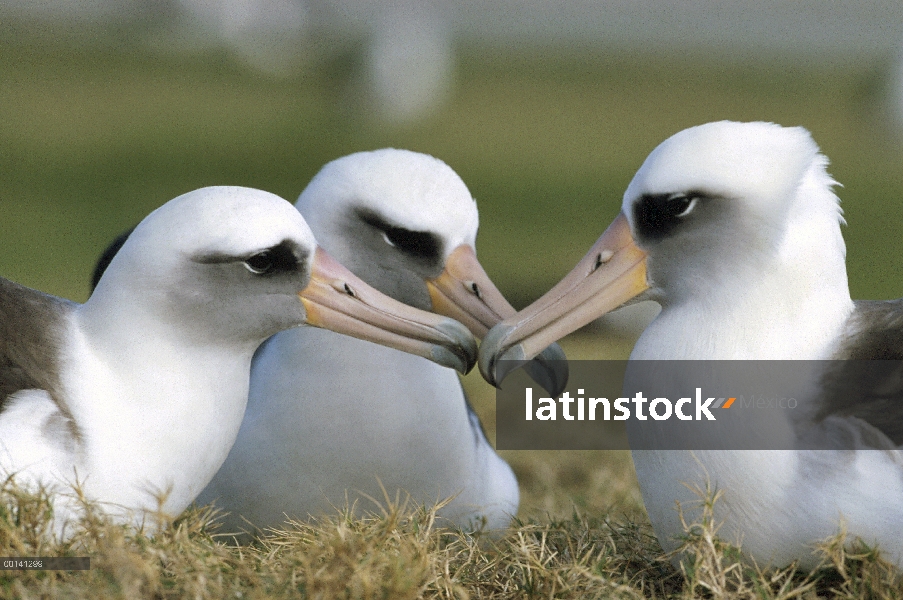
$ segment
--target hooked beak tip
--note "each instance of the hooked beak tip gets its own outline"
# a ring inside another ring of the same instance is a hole
[[[449,347],[437,345],[433,346],[431,353],[434,361],[444,366],[454,369],[463,374],[469,373],[476,364],[478,350],[476,341],[468,329],[453,319],[447,318],[435,327],[453,342]]]
[[[523,360],[523,349],[518,345],[510,347],[505,347],[505,342],[514,327],[501,323],[491,329],[483,339],[479,354],[479,365],[480,371],[485,380],[495,387],[499,387],[507,374],[517,366],[510,361]]]
[[[558,344],[552,344],[546,348],[538,355],[526,364],[525,369],[532,379],[538,383],[554,397],[560,395],[567,385],[569,377],[569,367],[566,355]]]
[[[502,323],[490,330],[482,342],[479,355],[479,366],[481,374],[488,383],[498,388],[511,372],[523,366],[530,377],[553,395],[558,395],[567,385],[569,370],[566,356],[558,344],[551,344],[533,359],[528,360],[525,347],[519,343],[509,346],[505,344],[516,327]]]

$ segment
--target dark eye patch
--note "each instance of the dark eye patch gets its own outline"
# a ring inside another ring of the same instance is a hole
[[[253,273],[260,275],[264,275],[293,272],[297,270],[299,263],[298,258],[293,250],[288,243],[282,242],[280,244],[246,258],[244,261],[245,266]]]
[[[379,216],[369,211],[359,211],[360,218],[367,224],[382,232],[388,242],[410,256],[423,259],[436,260],[440,259],[441,243],[438,237],[430,232],[414,231],[393,225],[387,222]]]
[[[392,244],[408,254],[425,258],[432,258],[437,256],[439,252],[439,244],[433,235],[429,233],[412,231],[397,227],[390,227],[383,231],[387,238]]]
[[[639,236],[646,239],[654,240],[666,237],[695,209],[697,204],[704,198],[703,194],[695,192],[659,194],[648,194],[641,197],[634,205],[634,215],[635,227]]]
[[[293,273],[299,271],[301,265],[306,258],[306,252],[298,248],[297,244],[288,240],[284,240],[276,245],[248,256],[237,256],[214,252],[197,255],[192,258],[193,261],[202,264],[221,264],[241,262],[248,270],[257,275],[269,275],[283,273]]]

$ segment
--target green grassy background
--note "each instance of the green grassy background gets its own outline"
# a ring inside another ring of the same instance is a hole
[[[520,51],[472,47],[460,49],[455,92],[444,109],[415,126],[391,127],[367,118],[353,91],[354,52],[336,55],[291,79],[270,79],[241,69],[226,56],[212,53],[184,59],[154,56],[135,48],[99,44],[77,47],[6,35],[0,49],[0,276],[79,301],[87,297],[87,276],[97,254],[113,236],[174,196],[205,185],[230,184],[260,187],[293,201],[316,171],[329,160],[354,151],[392,146],[427,152],[445,160],[461,175],[478,201],[482,217],[478,248],[483,264],[515,305],[522,305],[545,291],[573,265],[617,212],[623,190],[649,151],[670,134],[688,126],[718,119],[761,120],[808,127],[832,162],[831,172],[844,186],[840,191],[849,225],[846,229],[851,286],[856,297],[883,298],[903,296],[903,139],[894,136],[885,113],[882,63],[806,64],[790,61],[727,61],[700,55],[635,55],[584,48]]]

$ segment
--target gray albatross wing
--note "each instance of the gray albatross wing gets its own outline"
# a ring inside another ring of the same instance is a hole
[[[0,277],[0,412],[4,409],[12,395],[22,390],[31,389],[45,390],[71,423],[71,415],[63,400],[60,381],[60,353],[67,314],[74,308],[75,303],[36,291]]]
[[[822,387],[825,393],[816,420],[821,420],[833,415],[854,417],[864,421],[881,432],[897,447],[903,445],[903,299],[885,301],[857,301],[836,355],[823,376]]]

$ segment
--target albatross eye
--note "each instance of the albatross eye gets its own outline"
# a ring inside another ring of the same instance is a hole
[[[414,231],[409,230],[399,227],[387,226],[383,231],[383,237],[387,243],[414,257],[433,259],[438,257],[440,252],[440,244],[435,235],[428,232]]]
[[[290,244],[284,242],[257,253],[247,258],[243,262],[244,266],[251,272],[258,275],[266,275],[278,273],[289,273],[296,272],[299,268],[300,260]]]
[[[244,261],[244,266],[251,272],[255,274],[267,274],[272,272],[275,270],[276,264],[273,256],[270,251],[264,251],[250,257]]]
[[[702,195],[697,193],[675,193],[667,194],[644,195],[635,206],[635,217],[638,233],[644,237],[654,239],[665,237],[676,227],[681,220],[691,214],[698,204]]]
[[[388,222],[379,215],[370,210],[357,210],[357,214],[362,221],[377,230],[386,244],[408,255],[417,259],[436,261],[440,259],[442,244],[441,239],[435,234],[428,231],[414,231],[394,225]]]
[[[677,217],[684,217],[692,212],[699,200],[699,196],[692,196],[676,195],[668,201],[673,202],[674,215]]]

